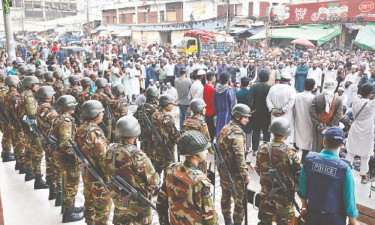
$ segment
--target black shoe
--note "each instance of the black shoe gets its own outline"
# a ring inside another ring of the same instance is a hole
[[[72,207],[69,208],[64,212],[62,222],[65,223],[80,221],[80,220],[84,219],[83,215],[77,214],[79,213],[74,213],[72,209]]]
[[[55,203],[55,206],[58,207],[62,205],[62,193],[61,192],[57,192]]]
[[[84,208],[83,206],[76,207],[75,204],[75,200],[74,198],[72,207],[73,209],[74,214],[75,213],[79,213],[83,212]]]
[[[15,168],[16,171],[19,170],[20,164],[17,162],[16,161]]]
[[[25,181],[29,181],[35,179],[34,172],[33,174],[33,169],[31,168],[26,168],[26,172]]]
[[[42,175],[40,174],[35,176],[34,189],[48,189],[49,187],[43,179],[42,180]]]
[[[88,225],[95,225],[95,223],[93,222],[89,223],[86,224]]]
[[[225,225],[233,225],[232,219],[230,218],[225,218],[224,216]]]
[[[20,163],[19,166],[19,174],[26,174],[26,170],[27,170],[24,164],[25,163]]]
[[[13,153],[9,152],[4,152],[3,155],[3,162],[8,162],[15,161],[15,159]]]
[[[56,199],[57,192],[56,191],[56,187],[55,185],[51,185],[49,188],[49,195],[48,200],[52,200]]]

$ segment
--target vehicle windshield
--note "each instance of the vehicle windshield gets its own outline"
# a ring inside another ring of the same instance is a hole
[[[180,39],[176,41],[171,45],[173,46],[177,46],[178,49],[183,49],[184,48],[186,43],[186,39]]]

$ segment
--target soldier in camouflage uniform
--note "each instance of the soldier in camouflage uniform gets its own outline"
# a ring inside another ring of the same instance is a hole
[[[292,224],[294,219],[295,211],[293,203],[288,198],[288,197],[279,190],[273,197],[269,195],[273,185],[273,180],[270,175],[267,174],[270,168],[269,163],[270,159],[269,154],[269,147],[271,146],[272,150],[271,155],[273,167],[277,169],[290,192],[294,194],[298,190],[298,186],[301,168],[300,160],[295,149],[291,146],[286,145],[284,142],[287,137],[291,134],[291,130],[289,121],[286,118],[280,117],[273,120],[268,131],[274,134],[274,138],[271,143],[266,143],[262,144],[257,154],[256,165],[255,169],[260,177],[261,189],[261,199],[258,217],[260,221],[258,224],[263,225],[272,224],[272,218],[276,215],[277,224]]]
[[[168,95],[162,95],[159,99],[159,104],[161,108],[161,112],[156,112],[152,115],[151,120],[152,124],[156,127],[162,139],[162,140],[170,151],[174,155],[175,150],[174,145],[178,143],[179,139],[179,133],[176,127],[171,111],[173,107],[174,100],[172,96]],[[159,174],[175,161],[174,156],[173,157],[168,153],[166,149],[163,149],[162,144],[158,143],[157,147],[152,149],[150,156],[149,156],[154,165],[155,169]],[[154,134],[152,134],[153,143],[156,143],[156,138]]]
[[[0,119],[0,128],[3,135],[1,145],[2,143],[2,150],[1,157],[3,162],[7,162],[14,161],[15,159],[13,153],[11,152],[12,142],[11,138],[12,134],[11,130],[13,129],[9,122],[2,119]],[[4,98],[8,90],[5,86],[4,83],[6,75],[3,71],[0,71],[0,100],[3,104],[4,102]],[[4,110],[2,109],[0,109],[0,110]]]
[[[22,82],[25,77],[26,77],[27,73],[27,67],[25,66],[19,66],[18,69],[18,71],[20,74],[19,78],[21,82]]]
[[[52,128],[52,124],[59,115],[56,111],[51,105],[51,103],[53,100],[54,91],[52,87],[48,86],[43,86],[38,90],[37,95],[39,102],[39,106],[37,110],[37,121],[38,127],[44,136],[45,137],[49,136]],[[61,193],[62,172],[58,163],[57,150],[52,148],[51,146],[43,146],[45,151],[46,169],[46,182],[49,187],[49,195],[48,199],[51,200],[56,199],[57,192]]]
[[[135,140],[141,133],[141,129],[137,119],[131,116],[127,116],[120,118],[116,124],[116,135],[119,139],[120,143],[111,145],[108,149],[105,161],[109,175],[110,176],[118,175],[143,194],[146,198],[150,198],[152,193],[153,193],[158,189],[159,177],[154,168],[150,160],[145,153],[134,145]],[[151,212],[151,208],[131,197],[130,196],[129,205],[123,208],[121,191],[115,186],[110,185],[111,195],[115,206],[113,224],[135,224],[144,225],[152,223]]]
[[[107,140],[111,140],[112,121],[107,107],[109,107],[110,103],[113,98],[110,88],[106,87],[108,86],[108,81],[104,78],[100,78],[95,81],[95,85],[99,88],[97,90],[91,97],[92,100],[96,100],[100,102],[103,106],[105,110],[104,112],[104,116],[103,121],[105,126],[101,127],[105,133]],[[107,93],[109,94],[107,96],[106,92]]]
[[[247,124],[250,116],[250,108],[243,104],[236,104],[232,110],[232,120],[222,128],[218,136],[217,142],[232,178],[238,195],[234,193],[227,175],[222,166],[219,169],[220,181],[220,185],[222,189],[221,205],[222,211],[226,225],[236,224],[242,224],[245,213],[244,203],[245,205],[245,191],[249,182],[248,171],[245,158],[245,135],[240,126]],[[234,201],[233,223],[231,210],[232,198]]]
[[[26,72],[27,76],[35,76],[35,74],[36,70],[33,68],[29,68],[29,70],[28,68]]]
[[[76,140],[77,145],[88,159],[104,182],[108,183],[109,179],[104,161],[107,144],[107,140],[102,130],[98,125],[102,120],[104,115],[103,114],[104,109],[102,104],[98,101],[94,100],[89,100],[82,105],[82,115],[83,123],[77,131]],[[98,225],[107,224],[108,219],[111,207],[111,200],[110,196],[102,185],[87,169],[84,176],[84,191],[85,203],[84,216],[87,224],[93,224]]]
[[[158,95],[158,90],[155,86],[151,86],[147,88],[146,93],[146,103],[139,105],[136,111],[133,115],[138,121],[140,125],[142,130],[141,134],[139,138],[141,146],[141,148],[149,157],[151,156],[151,152],[153,149],[153,143],[152,138],[151,131],[148,131],[143,123],[142,118],[142,117],[144,113],[151,122],[151,117],[153,113],[158,111],[158,101],[157,103]]]
[[[45,70],[43,69],[37,69],[35,72],[35,76],[39,79],[40,83],[42,83],[43,85],[44,79],[43,81],[43,76],[45,72]]]
[[[23,129],[20,120],[20,118],[17,112],[17,103],[19,102],[20,96],[18,92],[17,93],[17,88],[19,84],[19,78],[14,75],[10,75],[5,78],[5,83],[9,88],[9,90],[4,97],[4,104],[7,110],[6,114],[7,113],[10,118],[15,121],[16,125],[15,127],[9,125],[11,133],[12,144],[14,149],[16,163],[15,170],[19,169],[19,174],[25,174],[26,172],[24,153],[25,149],[25,142]]]
[[[54,88],[55,92],[55,99],[57,99],[63,95],[65,94],[65,88],[63,82],[63,76],[64,74],[62,70],[57,70],[53,72],[53,77],[56,79],[52,86]]]
[[[197,131],[188,131],[182,135],[180,141],[178,149],[181,155],[185,155],[187,159],[183,162],[178,162],[173,164],[168,167],[166,172],[166,176],[159,194],[156,205],[159,216],[160,225],[171,224],[175,225],[198,224],[212,225],[217,224],[217,215],[212,198],[210,181],[204,173],[197,168],[199,163],[205,162],[207,155],[207,150],[211,145],[205,136],[201,133]]]
[[[85,101],[91,100],[91,95],[90,88],[91,90],[92,80],[90,78],[86,77],[81,80],[81,85],[83,89],[78,95],[78,99],[77,100],[79,105],[80,103],[81,107]]]
[[[43,150],[40,144],[36,138],[34,133],[30,129],[30,123],[36,123],[38,105],[37,101],[34,97],[34,93],[38,90],[40,82],[35,76],[29,76],[24,79],[23,84],[25,90],[20,96],[20,100],[18,103],[18,108],[21,118],[23,118],[22,123],[23,128],[25,133],[26,142],[25,157],[25,161],[27,170],[25,178],[25,181],[31,180],[35,177],[34,189],[45,189],[49,187],[42,178],[41,169],[41,163],[43,156]]]
[[[69,82],[70,86],[66,91],[66,95],[70,95],[74,97],[78,103],[78,96],[81,91],[82,87],[81,88],[79,76],[75,75],[71,75],[73,76],[69,77]],[[74,110],[74,114],[72,114],[78,127],[79,126],[81,125],[81,121],[80,114],[81,114],[80,109],[81,111],[80,107],[76,107]]]
[[[53,84],[53,72],[49,71],[48,71],[43,74],[44,80],[43,86],[51,86],[52,88]]]
[[[64,95],[59,98],[56,103],[56,109],[60,112],[60,116],[56,120],[53,126],[52,134],[58,139],[59,145],[59,159],[61,167],[63,171],[64,180],[63,197],[63,204],[64,208],[63,221],[64,223],[82,220],[84,218],[79,213],[83,212],[83,207],[74,207],[74,200],[78,190],[80,179],[80,172],[78,160],[75,157],[72,152],[72,147],[70,141],[74,139],[76,132],[75,122],[72,116],[73,111],[77,103],[74,97],[68,95]],[[56,199],[55,206],[61,205],[61,191]]]
[[[126,99],[124,98],[125,96],[125,88],[122,84],[118,84],[112,88],[112,91],[115,97],[115,99],[111,100],[110,104],[110,108],[111,108],[114,115],[116,121],[117,121],[122,117],[127,115],[128,113],[128,107]],[[111,143],[118,142],[117,138],[115,134],[115,128],[113,125],[112,128]]]

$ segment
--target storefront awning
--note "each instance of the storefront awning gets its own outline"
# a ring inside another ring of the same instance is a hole
[[[370,23],[372,24],[368,24],[364,27],[360,29],[358,33],[354,42],[357,45],[362,48],[367,49],[371,49],[375,50],[375,23]]]
[[[338,35],[342,32],[340,27],[332,27],[328,25],[322,24],[315,25],[302,25],[296,28],[276,28],[272,30],[269,28],[268,33],[269,37],[273,38],[296,39],[304,38],[311,41],[316,41],[318,46],[319,46],[330,40]],[[247,39],[250,41],[258,40],[266,38],[266,30],[265,30]]]
[[[358,29],[363,28],[363,25],[357,24],[348,23],[344,25],[346,26],[344,27],[346,27],[350,30],[360,30]]]

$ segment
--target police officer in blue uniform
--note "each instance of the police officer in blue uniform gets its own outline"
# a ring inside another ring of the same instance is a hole
[[[345,137],[344,131],[337,127],[333,127],[323,131],[324,136],[323,143],[324,149],[319,153],[311,152],[307,155],[300,174],[299,192],[302,202],[302,215],[306,215],[306,225],[346,225],[346,216],[349,216],[349,225],[355,225],[358,215],[358,211],[356,207],[353,174],[353,169],[349,161],[339,158],[339,149],[343,144]]]

